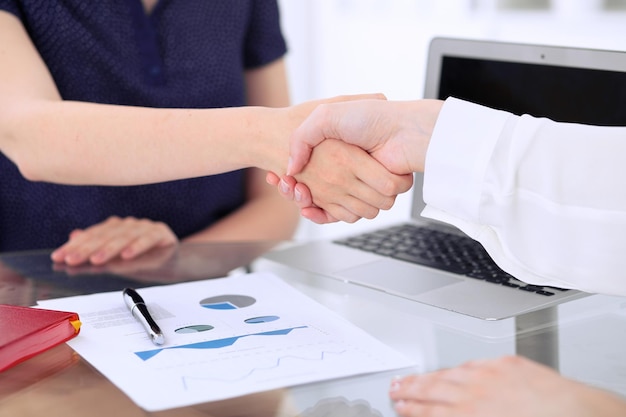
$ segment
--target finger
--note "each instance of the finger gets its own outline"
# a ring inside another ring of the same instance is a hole
[[[323,122],[326,114],[329,114],[326,106],[320,104],[292,134],[290,138],[290,149],[286,174],[292,176],[299,173],[309,161],[313,148],[327,138],[325,135]]]
[[[360,152],[353,157],[355,157],[354,162],[349,163],[355,168],[355,175],[359,182],[353,186],[350,190],[351,195],[369,205],[384,210],[390,209],[393,205],[398,194],[408,191],[412,187],[413,181],[413,174],[400,175],[392,174],[381,164],[365,152]]]
[[[379,214],[380,210],[378,207],[369,204],[359,198],[355,198],[354,196],[348,196],[343,199],[341,210],[339,210],[338,206],[332,205],[327,209],[328,205],[315,204],[324,208],[332,215],[337,218],[340,218],[344,221],[353,223],[362,218],[373,219]],[[351,216],[347,217],[343,213],[341,218],[336,214],[344,212],[349,212]],[[354,220],[351,221],[343,220],[344,218],[351,218]],[[391,207],[392,203],[388,206]]]
[[[158,247],[164,247],[172,245],[178,242],[178,239],[171,229],[163,223],[150,223],[148,233],[143,233],[123,249],[120,254],[121,258],[127,260],[135,258],[151,249]]]
[[[454,417],[458,416],[453,408],[445,404],[438,404],[424,403],[412,401],[403,401],[405,400],[394,403],[394,409],[399,416],[404,417],[421,417],[425,416],[434,417]]]
[[[79,237],[73,239],[59,249],[59,253],[54,257],[58,258],[58,262],[62,262],[68,265],[75,266],[88,262],[91,257],[100,250],[105,243],[107,239],[100,235],[87,232]],[[90,240],[89,236],[93,236]]]
[[[372,99],[383,100],[388,100],[384,93],[364,93],[362,94],[355,94],[341,95],[329,98],[324,100],[324,101],[332,103],[339,102],[349,101],[366,100]]]
[[[302,209],[309,207],[314,207],[313,199],[311,193],[309,189],[306,185],[301,183],[297,183],[294,188],[294,197],[297,205]]]
[[[455,368],[444,369],[422,375],[412,375],[399,379],[393,381],[390,391],[390,396],[394,401],[403,400],[452,404],[461,402],[467,397],[468,389],[472,387],[472,378],[473,370],[466,367],[453,367]]]
[[[58,263],[64,263],[65,259],[69,252],[71,252],[75,246],[75,240],[85,231],[82,229],[76,229],[69,233],[68,243],[67,242],[56,249],[50,255],[53,262]]]
[[[94,265],[102,265],[121,255],[125,251],[144,235],[150,236],[151,226],[149,222],[139,220],[132,218],[127,218],[122,220],[118,226],[107,230],[108,233],[101,239],[102,244],[89,258],[89,262]]]
[[[389,209],[395,201],[395,194],[390,196],[381,193],[364,182],[362,178],[369,179],[376,176],[385,176],[390,178],[388,184],[394,183],[395,175],[390,173],[377,161],[361,148],[332,139],[315,149],[311,171],[307,167],[298,179],[313,190],[310,194],[314,205],[325,210],[337,219],[343,220],[350,218],[343,214],[338,212],[338,208],[330,209],[331,204],[342,207],[353,214],[352,222],[359,218],[366,218],[371,219],[377,216],[380,209]],[[323,161],[328,161],[328,157],[332,159],[332,163],[319,163]],[[392,188],[388,187],[383,191],[387,192]],[[308,198],[308,194],[299,197]]]
[[[377,191],[380,195],[387,196],[396,196],[409,190],[410,190],[413,184],[413,174],[398,175],[390,173],[384,166],[380,165],[380,169],[370,169],[364,170],[359,173],[359,179],[369,187]]]
[[[345,221],[350,218],[352,223],[361,218],[372,219],[378,215],[380,208],[386,209],[390,208],[395,200],[395,196],[391,197],[380,194],[358,179],[358,171],[357,176],[350,179],[343,173],[338,174],[340,179],[336,179],[337,173],[330,174],[328,182],[332,184],[342,184],[338,187],[330,188],[328,192],[317,194],[307,192],[305,181],[298,184],[301,194],[300,198],[312,198],[312,204],[325,210],[337,219]],[[368,166],[381,167],[375,160],[365,154],[365,158],[358,158],[349,164],[359,170],[367,170]],[[305,204],[298,204],[302,208]],[[347,216],[346,211],[352,214]],[[383,172],[387,172],[383,167]]]
[[[325,224],[332,223],[340,221],[322,209],[317,207],[309,207],[301,210],[302,217],[306,218],[318,224]]]
[[[62,246],[52,251],[50,256],[52,261],[55,263],[60,263],[64,262],[64,260],[67,254],[65,250],[64,251],[64,246]]]
[[[77,237],[82,233],[84,233],[84,229],[74,229],[71,233],[70,231],[69,238],[70,240]]]
[[[126,235],[124,236],[119,236],[111,238],[93,253],[89,257],[89,262],[93,265],[102,265],[119,256],[122,251],[127,247],[132,240],[130,236]]]
[[[344,207],[361,217],[371,219],[377,216],[380,210],[387,210],[391,208],[395,202],[396,196],[395,194],[389,196],[381,193],[361,181],[352,185],[350,192],[350,196],[343,199],[342,203]],[[324,207],[321,203],[317,205]]]
[[[119,236],[130,221],[131,222],[135,220],[130,218],[122,219],[116,216],[112,216],[103,222],[87,228],[83,232],[76,235],[64,245],[62,249],[66,254],[63,260],[66,264],[74,266],[79,265],[88,261],[98,252],[115,236]],[[104,257],[108,256],[105,253]]]
[[[296,182],[295,178],[288,176],[284,176],[280,178],[278,186],[280,194],[286,199],[290,201],[294,201],[294,188],[297,182]]]
[[[345,206],[336,204],[326,204],[324,208],[325,213],[326,211],[330,217],[326,219],[333,218],[343,222],[350,223],[354,223],[362,218],[362,216],[360,216],[353,211],[352,210],[345,208],[350,206],[350,203]]]
[[[153,248],[171,245],[177,242],[177,237],[168,226],[160,222],[155,222],[145,219],[139,220],[133,218],[123,221],[124,227],[119,229],[117,235],[111,237],[101,249],[90,258],[90,261],[95,264],[101,264],[109,261],[114,258],[119,256],[123,259],[133,259]]]
[[[266,174],[266,182],[270,185],[277,186],[279,182],[280,179],[278,175],[270,171],[269,170]]]

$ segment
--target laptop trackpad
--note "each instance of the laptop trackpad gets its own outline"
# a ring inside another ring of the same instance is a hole
[[[438,271],[393,260],[380,260],[334,273],[339,277],[344,278],[350,281],[394,293],[415,295],[451,284],[462,282],[462,279],[457,279]]]

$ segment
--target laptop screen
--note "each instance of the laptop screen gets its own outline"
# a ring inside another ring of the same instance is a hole
[[[612,126],[626,126],[626,72],[548,65],[448,56],[442,57],[438,94],[438,98],[443,99],[451,96],[518,114],[530,114],[537,117],[546,117],[559,121]]]

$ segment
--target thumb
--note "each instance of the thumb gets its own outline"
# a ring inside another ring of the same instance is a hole
[[[290,152],[287,170],[287,175],[292,176],[300,172],[309,161],[313,148],[318,145],[327,138],[339,138],[335,132],[341,121],[341,115],[340,111],[333,112],[333,109],[343,109],[343,107],[333,107],[333,104],[338,105],[342,103],[366,100],[386,100],[386,95],[379,93],[372,94],[363,94],[339,96],[319,101],[319,103],[315,108],[299,127],[293,132],[290,138]]]
[[[323,110],[325,106],[318,106],[311,114],[292,134],[290,140],[290,151],[286,175],[293,176],[301,171],[308,162],[310,158],[313,148],[326,139],[324,130],[322,126],[318,121],[324,122]]]

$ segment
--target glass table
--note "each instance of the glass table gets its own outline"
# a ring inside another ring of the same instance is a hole
[[[0,254],[0,304],[33,305],[39,300],[106,291],[117,291],[127,286],[142,287],[206,279],[254,271],[269,271],[310,297],[346,318],[378,339],[416,361],[420,365],[415,371],[428,371],[457,365],[469,360],[513,354],[523,355],[558,369],[564,375],[626,396],[626,298],[592,295],[552,308],[501,321],[483,321],[327,277],[295,270],[263,258],[263,254],[284,242],[260,242],[254,243],[181,244],[177,247],[155,250],[132,262],[117,261],[102,267],[83,266],[72,268],[51,263],[48,251]],[[135,405],[127,396],[64,343],[0,374],[0,416],[143,416],[147,415],[170,416],[260,417],[297,416],[395,416],[387,392],[396,372],[387,372],[339,379],[264,392],[243,397],[153,413],[148,413]]]

